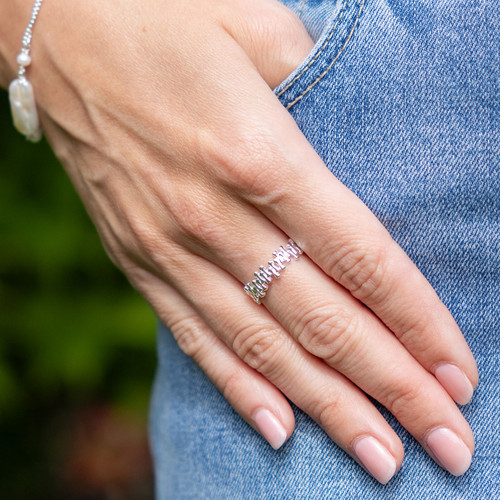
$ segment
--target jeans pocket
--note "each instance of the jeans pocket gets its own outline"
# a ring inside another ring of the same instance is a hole
[[[354,35],[364,8],[366,0],[339,0],[331,5],[331,9],[325,9],[322,14],[329,16],[324,29],[312,50],[296,70],[289,75],[283,82],[274,89],[275,93],[285,107],[289,109],[300,101],[334,68],[335,64],[346,51]],[[307,9],[307,2],[304,0],[301,9]],[[303,16],[307,14],[302,11]]]

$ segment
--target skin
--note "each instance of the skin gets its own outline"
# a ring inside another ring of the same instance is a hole
[[[444,362],[458,366],[475,388],[478,378],[475,361],[457,325],[428,282],[363,203],[330,173],[271,90],[298,66],[314,45],[298,19],[275,0],[147,0],[143,1],[51,0],[44,3],[35,29],[29,78],[34,87],[45,135],[72,180],[98,230],[108,255],[152,305],[159,318],[171,329],[181,348],[197,362],[242,418],[256,428],[254,416],[261,407],[270,411],[291,436],[295,417],[284,395],[316,420],[334,441],[356,459],[353,444],[362,436],[375,436],[401,466],[404,450],[400,440],[363,392],[383,403],[428,451],[425,436],[438,426],[452,429],[474,453],[473,433],[446,389],[434,376],[435,369]],[[0,42],[0,84],[5,88],[16,73],[15,59],[33,1],[13,0],[0,5]],[[271,287],[261,306],[254,303],[241,289],[254,273],[291,236],[305,252]]]

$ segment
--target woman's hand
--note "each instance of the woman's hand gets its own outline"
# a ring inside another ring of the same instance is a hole
[[[108,254],[152,305],[160,319],[171,328],[181,348],[193,357],[240,415],[278,449],[293,431],[294,419],[285,395],[318,422],[328,435],[384,484],[401,465],[404,450],[399,439],[364,393],[384,404],[442,466],[458,476],[468,468],[475,445],[471,430],[455,404],[469,401],[478,376],[474,360],[455,322],[432,288],[367,207],[330,173],[271,90],[299,64],[314,46],[298,19],[275,0],[145,0],[141,2],[83,0],[71,2],[53,0],[44,4],[37,23],[29,76],[35,88],[45,133],[69,174],[98,229]],[[280,280],[273,282],[260,307],[243,292],[243,284],[253,279],[253,274],[291,236],[307,254],[290,264]],[[32,1],[18,0],[17,5],[28,17]]]

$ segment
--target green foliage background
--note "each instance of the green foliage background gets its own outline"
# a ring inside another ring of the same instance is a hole
[[[55,498],[57,487],[57,464],[54,457],[54,439],[61,416],[93,404],[102,404],[134,412],[145,424],[151,383],[155,367],[154,316],[146,302],[134,292],[124,277],[113,266],[105,254],[95,231],[67,176],[45,142],[35,145],[26,142],[11,126],[6,93],[0,92],[0,107],[0,457],[0,498]]]

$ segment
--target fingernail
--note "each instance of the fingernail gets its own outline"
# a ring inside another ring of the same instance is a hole
[[[357,440],[354,445],[354,451],[358,458],[373,477],[383,484],[386,484],[394,475],[396,471],[396,460],[392,455],[378,440],[371,436],[365,436]]]
[[[471,464],[472,456],[470,450],[460,438],[452,431],[446,428],[439,428],[432,431],[427,437],[427,444],[441,464],[445,468],[453,475],[459,476],[465,473]]]
[[[440,383],[457,403],[462,405],[466,404],[471,400],[473,393],[473,386],[462,370],[455,365],[445,363],[438,366],[435,370],[435,376]]]
[[[254,415],[254,421],[259,430],[272,447],[277,450],[283,445],[287,438],[287,433],[285,429],[276,417],[269,411],[267,409],[261,408]]]

